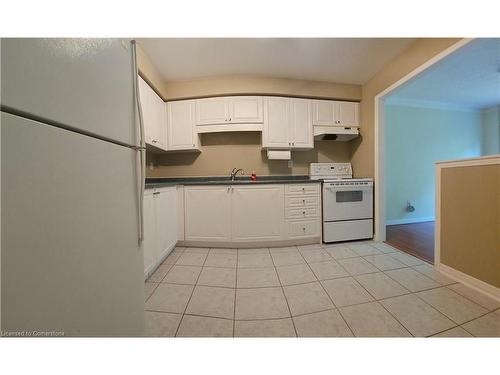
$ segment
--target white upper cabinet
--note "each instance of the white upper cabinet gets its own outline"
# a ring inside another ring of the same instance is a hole
[[[300,99],[292,98],[290,102],[291,136],[292,148],[314,148],[311,108],[311,101],[307,99]]]
[[[263,120],[262,97],[258,96],[238,96],[234,97],[219,97],[196,100],[196,125],[202,126],[213,125],[227,125],[226,131],[234,130],[238,130],[238,127],[231,127],[232,124],[262,124]],[[218,128],[211,128],[217,131]]]
[[[237,96],[235,97],[229,97],[229,123],[263,123],[263,98],[259,96]]]
[[[264,97],[264,103],[265,110],[264,119],[264,127],[262,135],[262,143],[263,147],[274,148],[291,148],[290,121],[290,102],[289,98],[275,97]]]
[[[359,103],[355,102],[345,102],[325,100],[313,100],[313,125],[324,126],[359,127]]]
[[[338,115],[339,125],[346,127],[360,127],[359,116],[359,103],[355,102],[339,102],[338,107]]]
[[[184,100],[182,101],[167,102],[167,124],[168,130],[167,134],[168,146],[168,150],[198,150],[198,136],[196,132],[195,121],[195,100]]]
[[[279,97],[266,97],[264,105],[264,126],[262,138],[263,147],[272,148],[295,148],[302,149],[313,148],[313,135],[310,100],[302,99]]]
[[[167,150],[167,144],[165,103],[141,77],[138,77],[139,85],[139,91],[145,131],[145,142],[148,144],[163,150]]]
[[[196,125],[208,125],[223,124],[228,122],[229,117],[229,102],[227,98],[223,97],[212,98],[202,99],[196,100]]]

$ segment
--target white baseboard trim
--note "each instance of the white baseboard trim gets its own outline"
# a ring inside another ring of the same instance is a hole
[[[447,276],[495,300],[500,302],[500,288],[498,288],[455,269],[441,263],[435,265],[435,268]]]
[[[248,242],[234,241],[233,242],[227,241],[200,241],[186,240],[178,242],[178,246],[193,247],[206,247],[229,248],[247,248],[270,247],[274,247],[295,246],[313,244],[321,244],[321,239],[317,236],[313,237],[295,239],[281,240],[251,241]]]
[[[422,222],[435,221],[435,217],[422,217],[420,218],[412,218],[402,219],[386,220],[386,225],[392,225],[407,224],[418,223]]]
[[[154,273],[167,257],[175,248],[177,245],[177,240],[176,242],[172,244],[166,249],[162,252],[160,256],[144,273],[144,279],[145,281]]]

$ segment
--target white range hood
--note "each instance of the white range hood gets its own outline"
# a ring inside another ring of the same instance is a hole
[[[332,126],[314,126],[314,140],[326,140],[345,141],[349,141],[359,136],[359,132],[358,128],[330,127]]]

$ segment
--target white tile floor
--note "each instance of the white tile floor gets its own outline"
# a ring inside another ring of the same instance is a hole
[[[338,245],[311,245],[294,247],[247,249],[176,248],[145,284],[146,335],[173,337],[344,337],[352,336],[373,337],[420,337],[424,336],[451,337],[489,336],[500,337],[500,303],[493,300],[437,272],[424,262],[382,243],[363,242]]]

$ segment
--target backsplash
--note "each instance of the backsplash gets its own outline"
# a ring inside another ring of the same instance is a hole
[[[316,141],[313,150],[303,151],[292,151],[292,158],[293,166],[289,169],[287,160],[268,160],[266,151],[261,148],[261,132],[229,132],[227,133],[210,133],[201,135],[200,152],[172,152],[159,154],[147,152],[147,164],[146,173],[147,177],[172,177],[195,176],[224,176],[229,175],[231,169],[235,167],[243,169],[247,176],[253,171],[258,175],[309,175],[309,164],[313,162],[349,162],[351,158],[351,147],[350,142],[322,141]],[[151,161],[154,167],[151,171],[150,167]]]

